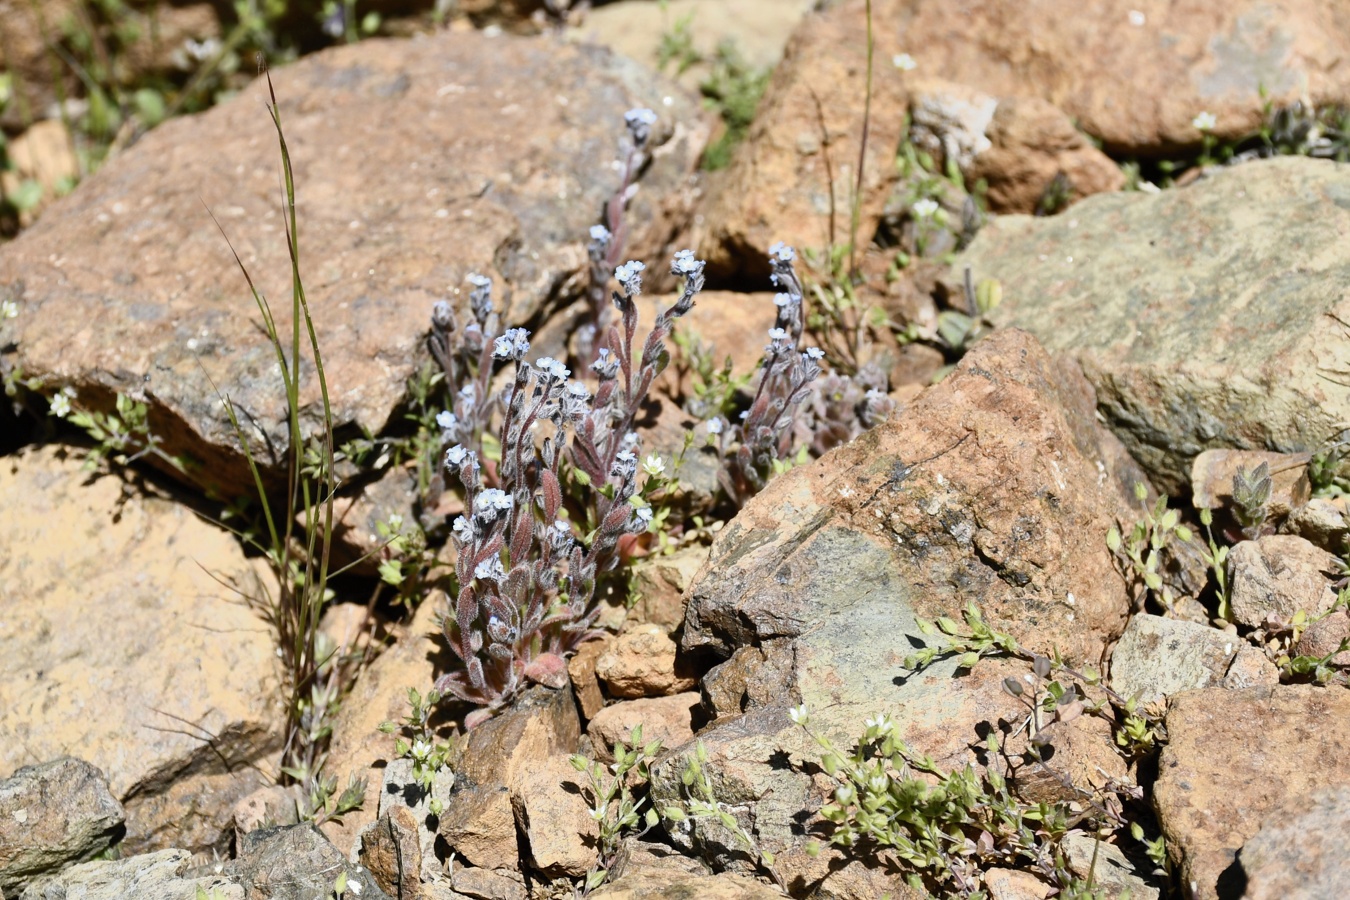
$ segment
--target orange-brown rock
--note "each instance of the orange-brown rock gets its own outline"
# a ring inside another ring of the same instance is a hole
[[[668,696],[623,701],[608,706],[592,719],[587,729],[596,759],[607,763],[613,760],[612,748],[618,741],[631,742],[633,728],[640,726],[643,744],[659,740],[665,749],[682,745],[693,737],[692,716],[701,699],[695,691]]]

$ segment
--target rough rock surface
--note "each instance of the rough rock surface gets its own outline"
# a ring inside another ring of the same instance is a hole
[[[614,697],[631,698],[672,695],[695,688],[697,680],[677,658],[678,646],[662,626],[656,624],[636,625],[622,633],[596,662],[596,674]]]
[[[1306,476],[1308,460],[1307,454],[1282,454],[1252,451],[1218,449],[1204,451],[1196,457],[1191,470],[1192,504],[1197,509],[1218,509],[1232,504],[1234,478],[1243,473],[1252,474],[1260,464],[1265,463],[1270,474],[1272,485],[1270,498],[1266,506],[1268,516],[1280,520],[1309,501],[1310,485]]]
[[[829,604],[819,595],[899,592],[920,616],[957,615],[967,601],[977,601],[990,621],[1037,650],[1056,648],[1069,658],[1093,660],[1124,627],[1128,604],[1125,586],[1102,540],[1114,520],[1131,516],[1128,487],[1137,477],[1111,437],[1095,425],[1089,391],[1073,371],[1057,367],[1028,333],[1007,329],[978,344],[946,380],[915,399],[905,416],[878,427],[813,463],[774,479],[717,538],[705,567],[690,588],[683,646],[727,655],[739,645],[811,632]],[[877,636],[892,641],[895,631]]]
[[[586,232],[619,179],[609,164],[620,156],[624,111],[642,105],[661,111],[648,166],[629,214],[628,255],[665,270],[666,242],[687,214],[685,185],[708,134],[701,111],[681,89],[606,51],[531,39],[448,32],[420,40],[372,40],[315,54],[273,75],[297,179],[303,273],[330,384],[335,422],[380,431],[390,419],[422,357],[433,302],[458,296],[470,271],[492,275],[509,320],[520,324],[547,304],[575,296],[586,265]],[[259,334],[256,310],[226,242],[201,204],[212,208],[260,288],[276,305],[279,328],[289,329],[290,276],[279,200],[275,134],[262,103],[267,86],[255,82],[235,99],[200,116],[170,120],[106,166],[0,253],[0,298],[17,301],[17,363],[54,389],[71,386],[85,403],[107,402],[113,392],[132,392],[149,400],[152,420],[171,451],[188,452],[225,489],[250,484],[233,432],[212,385],[228,393],[252,428],[262,428],[279,452],[287,446],[281,386],[272,349]],[[301,389],[309,434],[319,427],[317,378],[306,368]]]
[[[872,7],[879,27],[878,52],[883,64],[893,51],[909,52],[916,64],[915,74],[957,80],[998,96],[1038,97],[1059,107],[1112,152],[1147,156],[1199,145],[1202,137],[1191,121],[1203,110],[1216,115],[1215,135],[1223,139],[1244,136],[1260,125],[1264,91],[1276,106],[1308,96],[1315,105],[1345,99],[1350,85],[1347,38],[1350,10],[1310,0],[1253,0],[1220,4],[1197,0],[1146,0],[1133,4],[1076,5],[1062,0],[1035,0],[1014,4],[993,0],[963,0],[957,8],[940,0],[887,0]],[[846,5],[836,15],[858,15]]]
[[[1340,840],[1350,826],[1350,788],[1339,786],[1324,791],[1268,818],[1261,828],[1242,848],[1239,859],[1247,881],[1244,897],[1248,900],[1315,900],[1322,898],[1350,896],[1350,864],[1346,860]]]
[[[1081,834],[1070,834],[1062,841],[1070,871],[1082,878],[1092,877],[1095,885],[1104,895],[1104,900],[1159,900],[1162,890],[1140,873],[1149,871],[1153,864],[1142,859],[1142,865],[1131,862],[1117,845],[1097,842],[1092,836]]]
[[[198,889],[219,900],[245,900],[249,896],[242,885],[232,878],[223,875],[195,876],[191,874],[192,854],[182,849],[169,849],[112,861],[98,861],[79,864],[53,877],[32,884],[19,895],[19,900],[63,900],[77,897],[83,900],[180,900],[196,896]]]
[[[969,184],[983,179],[990,210],[997,213],[1035,212],[1057,177],[1062,179],[1066,202],[1093,194],[1121,189],[1126,182],[1122,170],[1075,127],[1069,117],[1048,102],[1035,98],[997,98],[960,84],[930,79],[912,85],[911,112],[913,123],[910,138],[938,161],[954,160]]]
[[[1306,808],[1315,792],[1329,784],[1344,784],[1350,776],[1350,695],[1342,689],[1300,684],[1233,691],[1212,688],[1175,697],[1166,719],[1169,741],[1162,750],[1154,798],[1159,820],[1191,896],[1203,900],[1234,896],[1241,893],[1242,869],[1236,862],[1237,853],[1277,809],[1302,802]]]
[[[440,667],[448,663],[449,652],[441,638],[436,617],[446,609],[443,594],[424,598],[406,632],[361,673],[334,720],[326,773],[338,778],[341,787],[353,776],[366,779],[366,793],[362,808],[343,817],[341,822],[329,821],[322,825],[323,832],[343,853],[350,852],[358,833],[375,820],[379,812],[385,766],[392,760],[395,738],[378,731],[384,721],[400,721],[408,712],[408,688],[414,688],[423,693],[433,685]]]
[[[659,740],[664,748],[678,747],[693,738],[692,717],[700,702],[700,695],[694,691],[667,696],[632,700],[616,703],[605,708],[592,718],[587,728],[595,758],[606,763],[613,761],[612,747],[620,740],[630,743],[632,730],[641,725],[643,744]]]
[[[228,585],[253,594],[269,577],[248,564],[234,539],[148,485],[134,489],[113,476],[92,477],[80,459],[48,446],[0,460],[0,509],[25,510],[24,516],[0,516],[0,609],[0,735],[0,772],[76,753],[106,773],[112,794],[127,806],[127,851],[173,846],[202,850],[228,842],[233,804],[263,780],[250,766],[266,766],[282,742],[282,714],[272,633]]]
[[[21,768],[12,777],[0,782],[0,896],[15,892],[27,880],[88,859],[106,850],[116,840],[125,816],[121,805],[109,792],[106,776],[83,760],[66,757],[49,763]]]
[[[1009,329],[977,344],[946,380],[921,395],[903,418],[878,427],[854,443],[774,479],[716,539],[707,565],[690,588],[684,645],[726,655],[740,648],[742,671],[719,686],[725,716],[700,733],[721,800],[747,811],[743,819],[789,880],[852,879],[836,896],[904,895],[903,882],[872,869],[832,873],[830,859],[808,857],[800,840],[800,813],[811,808],[811,780],[780,761],[816,760],[812,741],[788,720],[787,706],[804,702],[815,726],[841,742],[855,737],[867,717],[883,712],[895,717],[908,742],[948,766],[966,763],[980,722],[1014,721],[1022,708],[1000,688],[1001,679],[1026,669],[993,659],[960,679],[951,678],[957,661],[947,657],[917,675],[905,672],[904,658],[925,642],[915,617],[958,616],[966,601],[977,601],[994,627],[1010,631],[1025,645],[1096,663],[1105,646],[1123,627],[1130,600],[1101,537],[1130,506],[1114,438],[1094,425],[1090,393],[1071,369],[1058,369],[1028,334]],[[680,775],[693,744],[685,744],[653,767],[653,790],[659,804],[680,798]],[[687,840],[718,865],[736,864],[736,840],[700,823]],[[731,698],[738,693],[764,702],[738,704]],[[751,687],[761,677],[775,685],[767,691]],[[751,659],[755,643],[773,648]]]
[[[1350,344],[1340,320],[1350,321],[1341,285],[1350,280],[1350,257],[1338,235],[1350,226],[1350,172],[1332,163],[1304,158],[1283,158],[1224,169],[1187,187],[1154,195],[1124,193],[1089,197],[1066,215],[1047,218],[1003,217],[987,225],[956,263],[955,272],[970,264],[975,279],[998,279],[1004,299],[991,318],[1032,331],[1050,351],[1076,357],[1096,391],[1101,413],[1161,488],[1175,495],[1184,491],[1194,457],[1207,448],[1227,447],[1297,452],[1314,448],[1350,416]]]
[[[1219,685],[1228,673],[1239,651],[1248,644],[1237,636],[1199,623],[1151,615],[1140,614],[1133,617],[1113,651],[1110,672],[1110,686],[1125,698],[1138,697],[1141,703],[1148,704],[1187,690]]]
[[[309,900],[329,895],[338,876],[345,873],[348,883],[351,895],[382,900],[387,897],[368,870],[349,861],[311,824],[298,825],[256,830],[245,836],[238,847],[238,857],[225,865],[222,874],[241,884],[250,900]]]
[[[585,876],[597,863],[599,828],[592,815],[586,791],[589,782],[572,765],[567,755],[558,754],[542,762],[520,782],[511,799],[518,826],[528,845],[528,858],[533,868],[552,878]]]
[[[1243,541],[1232,547],[1228,556],[1233,616],[1239,624],[1254,627],[1264,624],[1268,617],[1286,621],[1302,610],[1311,618],[1326,612],[1335,603],[1337,594],[1332,585],[1332,576],[1340,572],[1339,559],[1300,537],[1293,535],[1265,535],[1254,541]]]
[[[672,872],[668,870],[653,871],[642,869],[635,869],[589,895],[597,900],[681,900],[698,897],[702,900],[781,900],[783,894],[776,889],[747,877],[726,873],[714,875]]]

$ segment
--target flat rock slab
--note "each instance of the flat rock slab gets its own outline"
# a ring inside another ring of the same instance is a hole
[[[1140,463],[1172,494],[1188,481],[1192,460],[1206,448],[1230,447],[1293,452],[1313,449],[1350,416],[1350,306],[1350,255],[1343,236],[1350,228],[1350,170],[1331,162],[1283,157],[1220,170],[1190,186],[1153,195],[1129,193],[1088,197],[1066,215],[1051,218],[1005,217],[988,224],[955,266],[956,273],[969,264],[975,279],[994,278],[1003,286],[1003,303],[992,313],[996,323],[1028,329],[1050,350],[1076,357],[1096,391],[1101,412]]]
[[[112,794],[127,806],[128,847],[191,841],[188,850],[215,843],[213,836],[187,832],[216,817],[221,829],[228,827],[233,773],[262,762],[281,745],[283,716],[272,633],[229,585],[254,593],[261,582],[232,537],[174,501],[130,488],[115,477],[95,477],[56,447],[42,447],[0,461],[0,654],[0,772],[75,754],[106,772]],[[195,814],[176,825],[190,805]]]
[[[1160,822],[1190,895],[1198,900],[1215,900],[1242,895],[1244,876],[1236,854],[1277,811],[1302,803],[1304,807],[1326,786],[1345,784],[1350,778],[1350,693],[1339,687],[1284,685],[1232,691],[1214,688],[1184,693],[1175,698],[1166,719],[1169,741],[1162,750],[1154,799]]]
[[[492,276],[511,323],[521,324],[549,304],[578,296],[587,266],[587,230],[621,182],[625,110],[642,105],[659,111],[647,167],[628,215],[628,254],[664,271],[667,241],[688,210],[686,184],[708,135],[702,112],[682,90],[607,50],[536,39],[448,33],[417,41],[375,40],[318,53],[273,74],[296,176],[302,266],[338,424],[383,430],[422,359],[432,304],[444,297],[456,302],[471,271]],[[18,301],[19,317],[9,323],[23,371],[44,378],[48,390],[72,386],[87,405],[107,401],[113,392],[132,392],[151,401],[151,422],[174,449],[197,459],[202,477],[228,488],[248,483],[235,437],[212,384],[228,394],[279,453],[287,446],[282,385],[247,286],[209,212],[213,211],[262,290],[273,301],[282,332],[290,327],[290,281],[275,133],[264,105],[267,85],[256,82],[235,99],[202,115],[169,121],[110,163],[0,253],[0,298]],[[301,392],[310,431],[320,424],[317,380],[305,365]]]
[[[1239,858],[1247,880],[1246,899],[1251,900],[1316,900],[1323,898],[1350,896],[1350,860],[1346,859],[1340,840],[1350,826],[1350,788],[1338,785],[1268,818],[1259,832],[1244,845]]]

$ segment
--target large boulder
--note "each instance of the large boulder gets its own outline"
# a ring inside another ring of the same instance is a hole
[[[670,238],[687,213],[687,182],[709,132],[701,111],[681,89],[604,50],[535,39],[447,33],[414,41],[375,40],[318,53],[272,75],[297,179],[301,266],[328,377],[335,423],[380,432],[395,415],[409,378],[425,360],[423,346],[434,301],[456,298],[471,271],[493,276],[506,319],[514,325],[579,294],[588,271],[587,230],[620,183],[625,110],[642,105],[660,115],[627,222],[628,255],[664,270]],[[198,462],[197,476],[226,490],[252,484],[216,389],[232,398],[264,463],[288,446],[281,380],[244,279],[210,214],[214,213],[262,292],[272,300],[283,333],[290,324],[290,278],[275,135],[264,104],[268,85],[256,82],[235,99],[202,115],[169,121],[112,161],[0,253],[0,297],[19,305],[9,333],[18,343],[16,363],[51,389],[72,387],[86,405],[104,404],[115,391],[146,397],[152,424],[172,452],[185,452]],[[318,381],[305,365],[300,389],[308,434],[320,427]]]
[[[137,489],[112,476],[93,477],[76,456],[45,446],[0,461],[0,509],[18,512],[0,516],[0,643],[0,765],[0,773],[74,754],[106,772],[112,794],[126,806],[128,850],[177,846],[191,851],[227,848],[232,804],[264,780],[255,769],[274,766],[283,738],[284,715],[272,632],[242,598],[270,588],[267,574],[250,565],[232,536],[198,518],[191,510],[147,486]]]
[[[789,705],[805,703],[815,728],[844,744],[862,732],[864,720],[882,712],[892,717],[907,743],[951,768],[966,764],[991,724],[1016,720],[1024,708],[1000,688],[1002,678],[1026,673],[1025,665],[990,659],[958,679],[956,658],[944,658],[917,675],[904,669],[905,658],[927,642],[916,621],[941,615],[959,618],[964,604],[975,602],[995,628],[1010,632],[1026,647],[1096,664],[1108,642],[1122,631],[1129,608],[1129,593],[1104,544],[1107,528],[1131,512],[1126,485],[1138,477],[1112,436],[1094,424],[1091,391],[1072,367],[1057,366],[1029,335],[1007,329],[977,345],[947,379],[918,397],[901,417],[807,465],[777,477],[716,538],[708,562],[689,589],[684,647],[730,658],[731,675],[704,680],[719,718],[701,734],[718,799],[745,813],[744,821],[790,883],[844,878],[825,857],[811,858],[801,839],[802,811],[815,809],[814,787],[801,767],[819,752],[787,715]],[[906,896],[903,882],[861,865],[823,896]],[[681,774],[695,745],[691,742],[658,762],[652,774],[658,804],[682,797]],[[744,854],[727,833],[695,826],[693,833],[672,833],[721,866]],[[1081,735],[1109,755],[1109,735]]]
[[[1280,158],[1220,170],[1190,186],[1154,195],[1123,193],[1087,198],[1068,215],[1051,218],[1005,217],[990,223],[956,262],[957,273],[969,265],[975,279],[998,279],[1004,300],[991,315],[997,323],[1028,329],[1050,350],[1077,358],[1096,390],[1101,413],[1135,456],[1166,490],[1176,494],[1186,485],[1194,458],[1206,448],[1231,447],[1292,452],[1314,449],[1350,417],[1350,344],[1346,340],[1345,284],[1350,280],[1350,258],[1339,235],[1350,226],[1350,173],[1336,164],[1304,158]]]
[[[1350,101],[1350,7],[1307,0],[1249,0],[1220,4],[1198,0],[1083,5],[1059,0],[961,0],[874,0],[871,116],[861,187],[858,240],[870,241],[897,173],[893,160],[919,79],[943,79],[987,95],[991,103],[1020,100],[1051,103],[1114,156],[1147,157],[1199,151],[1204,137],[1193,121],[1203,111],[1217,117],[1211,133],[1221,140],[1247,136],[1260,125],[1266,107],[1309,98],[1317,107]],[[748,142],[739,147],[724,178],[711,182],[699,236],[700,247],[715,272],[767,273],[766,248],[776,239],[814,249],[848,243],[866,105],[867,45],[866,0],[841,0],[810,14],[797,29],[757,111]],[[1072,148],[1072,130],[1049,109],[1022,103],[1009,105],[997,124],[990,105],[977,138],[1013,151],[994,154],[975,175],[996,176],[999,204],[1022,204],[1036,192],[1015,186],[1056,157],[1077,196],[1118,186],[1091,147]]]
[[[1169,846],[1191,896],[1199,900],[1214,900],[1242,895],[1247,854],[1238,852],[1267,825],[1280,826],[1269,817],[1299,807],[1307,809],[1324,788],[1350,780],[1350,694],[1338,687],[1285,685],[1233,691],[1213,688],[1185,693],[1175,698],[1165,719],[1169,739],[1162,751],[1153,801]],[[1270,860],[1276,853],[1264,849],[1252,855]],[[1274,842],[1269,832],[1260,846],[1270,848]]]

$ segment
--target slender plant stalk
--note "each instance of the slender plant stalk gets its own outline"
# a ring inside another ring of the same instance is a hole
[[[865,102],[855,186],[851,212],[849,255],[849,278],[855,277],[857,272],[856,254],[860,224],[866,153],[870,128],[870,111],[873,87],[873,63],[874,45],[872,7],[871,0],[866,1],[866,75]]]

